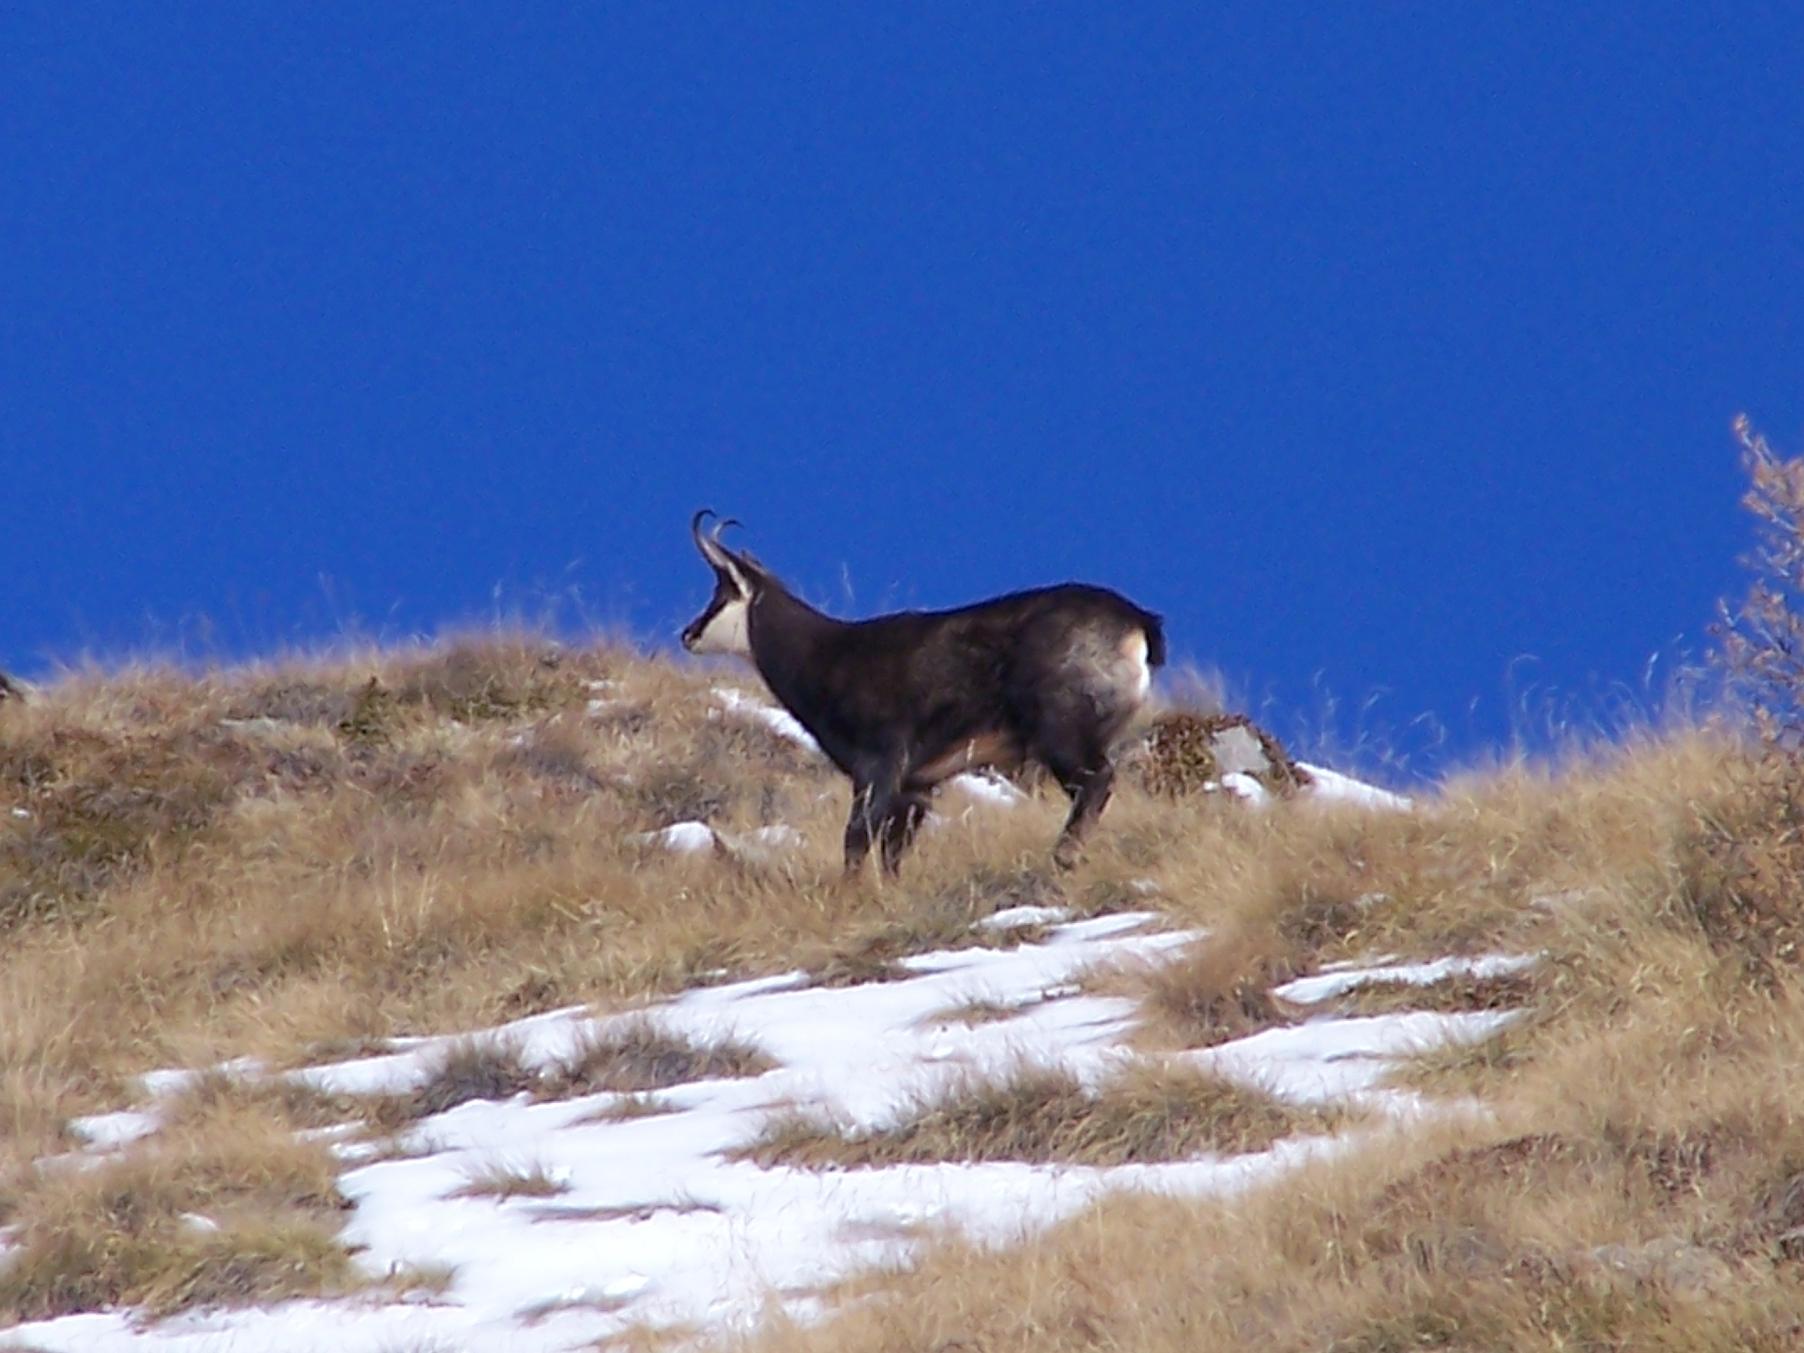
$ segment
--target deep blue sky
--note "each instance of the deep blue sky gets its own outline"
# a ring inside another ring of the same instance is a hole
[[[1069,576],[1108,583],[1166,614],[1176,657],[1221,667],[1287,733],[1316,719],[1320,689],[1402,731],[1424,713],[1445,724],[1455,761],[1508,737],[1515,704],[1594,700],[1672,646],[1695,648],[1748,543],[1729,420],[1743,408],[1786,450],[1804,450],[1804,20],[1745,6],[1157,6],[394,5],[5,6],[0,21],[0,666],[40,674],[60,660],[165,647],[227,655],[326,640],[349,624],[399,637],[564,595],[591,618],[662,643],[704,600],[709,580],[684,531],[702,504],[745,519],[744,541],[807,595],[841,613],[945,604]]]

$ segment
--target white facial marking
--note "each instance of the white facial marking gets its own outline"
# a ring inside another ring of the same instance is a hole
[[[716,612],[691,646],[691,651],[698,654],[730,654],[751,658],[747,620],[748,602],[742,598],[727,603]]]

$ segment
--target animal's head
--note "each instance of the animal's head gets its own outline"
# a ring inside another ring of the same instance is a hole
[[[699,551],[716,576],[715,590],[705,609],[682,631],[681,640],[687,651],[700,654],[728,653],[751,658],[748,609],[764,579],[764,571],[754,560],[726,549],[718,537],[727,526],[737,524],[730,519],[718,521],[710,533],[702,532],[703,519],[716,515],[705,508],[692,519],[692,535]]]

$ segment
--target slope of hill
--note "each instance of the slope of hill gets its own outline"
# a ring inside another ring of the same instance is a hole
[[[1058,798],[977,780],[950,787],[900,883],[840,883],[836,847],[845,789],[754,691],[604,645],[578,651],[507,635],[193,676],[164,671],[77,674],[0,713],[0,1303],[22,1348],[566,1348],[728,1343],[785,1348],[1046,1348],[1789,1347],[1804,1328],[1804,1139],[1795,1122],[1800,781],[1791,764],[1695,731],[1470,779],[1409,806],[1322,771],[1299,799],[1159,798],[1125,785],[1079,870],[1048,869]]]

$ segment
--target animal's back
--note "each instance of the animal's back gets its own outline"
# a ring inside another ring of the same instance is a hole
[[[1107,741],[1134,715],[1150,689],[1151,673],[1165,658],[1161,619],[1111,590],[1086,584],[1069,583],[1010,594],[986,603],[939,612],[903,613],[866,623],[885,627],[898,646],[913,648],[918,658],[909,667],[909,703],[930,735],[925,740],[969,738],[1001,726],[1030,751],[1044,722],[1079,720]]]

